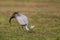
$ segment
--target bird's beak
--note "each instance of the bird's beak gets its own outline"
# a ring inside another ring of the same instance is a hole
[[[11,20],[16,17],[13,15],[12,16],[9,20],[10,25],[11,24]]]
[[[9,20],[10,25],[11,23],[11,21],[14,17],[15,19],[15,17],[18,12],[14,12],[12,15],[12,16]]]

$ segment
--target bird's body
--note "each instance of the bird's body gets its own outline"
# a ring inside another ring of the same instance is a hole
[[[15,12],[10,19],[9,22],[10,23],[12,18],[15,18],[22,27],[23,25],[26,29],[27,30],[31,30],[35,27],[33,26],[32,25],[29,29],[28,26],[29,22],[27,16],[24,15],[18,12]]]
[[[21,14],[19,15],[21,16],[16,16],[16,18],[19,24],[22,25],[28,25],[28,19],[25,15]]]

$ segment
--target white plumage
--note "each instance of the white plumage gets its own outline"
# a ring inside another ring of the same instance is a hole
[[[21,14],[19,15],[21,16],[16,16],[16,18],[20,25],[26,25],[27,24],[28,26],[28,19],[25,15]]]
[[[32,30],[34,27],[35,26],[31,26],[29,29],[28,26],[29,22],[27,16],[24,15],[20,13],[19,15],[19,12],[15,12],[10,19],[9,21],[10,23],[12,18],[16,18],[16,19],[20,25],[25,27],[27,31],[28,30]]]

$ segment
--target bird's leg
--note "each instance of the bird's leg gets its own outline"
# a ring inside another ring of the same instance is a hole
[[[24,26],[22,26],[22,30],[24,31],[24,27],[23,29]]]
[[[19,31],[21,29],[19,25]]]
[[[23,30],[23,25],[22,28]]]

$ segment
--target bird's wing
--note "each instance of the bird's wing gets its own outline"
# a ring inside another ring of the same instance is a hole
[[[22,16],[16,16],[16,18],[20,25],[26,25],[27,24],[28,26],[28,18],[24,15],[20,15]]]
[[[27,23],[28,25],[28,20],[27,16],[23,15],[22,18],[26,25]]]
[[[22,17],[17,16],[16,18],[19,24],[21,25],[25,25],[25,23],[22,18]]]

